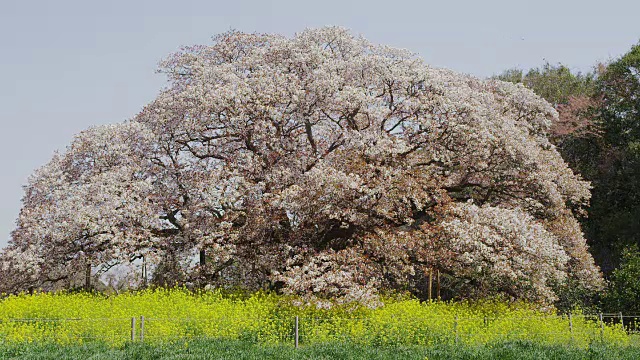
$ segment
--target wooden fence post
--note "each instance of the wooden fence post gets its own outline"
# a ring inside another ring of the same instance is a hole
[[[294,334],[295,348],[297,349],[299,345],[299,318],[297,315],[295,318],[295,336]]]
[[[455,342],[456,346],[457,345],[459,341],[458,330],[458,315],[455,316],[454,324]]]
[[[144,340],[144,328],[145,320],[144,316],[141,316],[140,319],[140,341],[143,342]]]
[[[135,340],[135,335],[136,319],[137,318],[133,317],[131,319],[131,341],[134,342]]]
[[[604,328],[603,317],[603,313],[600,313],[599,316],[601,331],[600,330],[601,340],[604,341]]]

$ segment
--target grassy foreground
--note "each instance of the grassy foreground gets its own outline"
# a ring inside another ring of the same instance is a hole
[[[0,359],[124,359],[515,359],[519,360],[538,359],[595,359],[599,360],[614,359],[640,359],[640,348],[601,346],[593,345],[585,349],[558,345],[540,345],[523,341],[498,343],[491,346],[465,346],[437,345],[428,347],[422,346],[401,346],[379,347],[340,343],[317,344],[296,349],[287,345],[267,345],[235,340],[199,340],[191,342],[176,342],[156,345],[135,343],[128,343],[120,347],[115,347],[105,344],[95,343],[80,345],[64,345],[36,343],[7,346],[0,346]]]

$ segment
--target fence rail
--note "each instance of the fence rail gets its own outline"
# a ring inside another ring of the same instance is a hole
[[[214,318],[196,317],[147,317],[143,316],[108,318],[0,318],[0,342],[48,340],[59,341],[90,341],[99,340],[113,342],[166,341],[215,338],[249,339],[259,341],[289,343],[295,346],[333,340],[368,341],[373,343],[398,342],[424,344],[443,342],[452,343],[475,343],[492,340],[538,339],[565,343],[603,341],[621,334],[640,334],[640,315],[616,313],[571,314],[540,316],[482,316],[470,317],[448,316],[412,316],[408,314],[382,319],[371,317],[320,317],[316,316],[260,317],[223,315]]]

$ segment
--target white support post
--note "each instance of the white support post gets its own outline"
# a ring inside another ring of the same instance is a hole
[[[573,345],[574,338],[574,334],[573,317],[571,311],[568,315],[569,322],[570,340],[570,341]]]
[[[623,314],[621,311],[619,314],[621,326],[623,330],[625,329],[624,326],[624,319]]]

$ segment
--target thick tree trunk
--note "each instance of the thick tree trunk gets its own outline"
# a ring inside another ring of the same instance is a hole
[[[441,300],[440,289],[440,271],[438,268],[437,273],[437,277],[436,275],[437,282],[437,300],[439,301]]]
[[[432,299],[432,295],[433,273],[433,269],[431,269],[429,270],[428,287],[428,300],[431,301]]]
[[[205,249],[201,249],[199,253],[199,263],[201,267],[205,266],[206,264],[206,251]]]
[[[91,264],[88,260],[86,263],[85,278],[85,289],[86,291],[90,291],[91,289]]]

